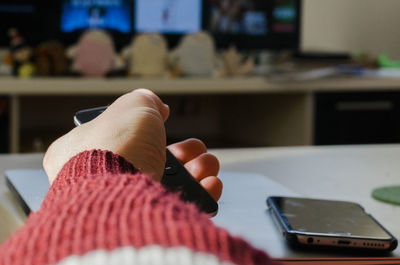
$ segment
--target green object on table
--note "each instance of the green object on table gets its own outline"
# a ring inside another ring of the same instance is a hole
[[[400,61],[396,61],[390,60],[388,56],[385,54],[380,54],[378,58],[378,62],[380,67],[385,68],[400,68]]]
[[[373,198],[377,199],[377,200],[392,204],[400,205],[400,186],[390,186],[386,187],[383,187],[373,190],[372,194]]]

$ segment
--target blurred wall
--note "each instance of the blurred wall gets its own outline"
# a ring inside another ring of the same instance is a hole
[[[400,0],[303,0],[302,36],[301,47],[304,51],[367,51],[373,54],[378,54],[382,52],[388,53],[394,59],[400,59]]]

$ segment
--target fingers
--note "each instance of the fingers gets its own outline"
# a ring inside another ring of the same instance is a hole
[[[170,145],[168,148],[175,156],[185,167],[189,172],[207,191],[216,201],[221,197],[222,191],[223,186],[221,180],[216,177],[218,174],[220,167],[218,159],[213,155],[208,153],[205,144],[201,141],[197,139],[189,139],[187,140]]]
[[[205,178],[209,176],[217,176],[220,168],[218,159],[213,155],[208,153],[204,153],[184,164],[185,167],[197,181],[200,181]]]
[[[222,193],[223,185],[221,180],[214,176],[210,176],[201,180],[200,183],[206,190],[214,199],[216,201],[218,201]]]
[[[175,143],[171,145],[168,146],[168,148],[175,157],[183,164],[185,164],[195,158],[201,155],[202,154],[207,152],[207,148],[203,142],[197,139],[192,138],[181,142]]]
[[[220,168],[218,159],[213,155],[208,153],[204,153],[185,164],[185,167],[191,174],[203,187],[217,202],[222,193],[222,184],[221,180],[216,177],[218,174]]]

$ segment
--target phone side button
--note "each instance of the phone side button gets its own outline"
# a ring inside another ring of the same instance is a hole
[[[338,245],[350,245],[351,243],[351,241],[347,240],[338,240]]]
[[[165,170],[165,175],[173,175],[177,173],[178,169],[176,166],[170,165],[166,165]]]

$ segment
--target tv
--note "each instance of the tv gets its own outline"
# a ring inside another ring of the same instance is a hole
[[[70,33],[79,30],[94,28],[117,31],[121,33],[128,34],[132,32],[132,22],[131,1],[129,0],[64,0],[62,4],[61,21],[61,31],[64,33]]]
[[[17,28],[22,35],[25,36],[31,32],[34,28],[31,26],[35,23],[35,19],[34,15],[37,11],[37,4],[33,1],[25,0],[27,1],[14,1],[11,0],[7,1],[2,1],[0,4],[0,16],[1,20],[0,27],[0,46],[7,47],[9,44],[8,32],[10,28]]]
[[[300,17],[300,0],[134,0],[134,29],[135,33],[155,32],[164,34],[170,46],[176,45],[183,34],[198,32],[202,30],[210,32],[216,40],[217,48],[226,48],[233,45],[242,50],[259,49],[298,49],[299,41]]]
[[[135,9],[135,32],[140,33],[157,32],[167,34],[184,34],[198,32],[202,30],[202,1],[200,0],[135,0],[134,11]]]
[[[232,44],[236,46],[240,49],[298,49],[299,42],[300,16],[301,0],[204,0],[205,4],[203,28],[213,34],[219,47],[225,48]]]
[[[35,0],[7,0],[4,2],[0,3],[0,16],[2,23],[0,23],[0,46],[9,46],[9,39],[6,34],[9,28],[13,27],[17,28],[30,45],[34,46],[46,40],[52,40],[57,39],[67,46],[77,42],[83,31],[93,28],[97,28],[105,30],[111,34],[115,41],[117,49],[119,49],[128,43],[132,37],[133,33],[132,0],[43,0],[39,1]]]
[[[133,0],[60,0],[62,1],[57,1],[59,6],[58,21],[58,27],[57,38],[67,45],[75,43],[84,31],[91,29],[100,29],[106,31],[113,37],[116,49],[119,50],[129,43],[134,33],[133,28],[133,13],[132,8]]]
[[[75,43],[84,30],[95,28],[104,29],[114,38],[117,50],[129,44],[135,34],[154,32],[163,34],[168,41],[169,47],[172,48],[178,44],[183,35],[198,32],[202,30],[210,32],[216,41],[217,48],[222,49],[234,45],[241,50],[249,50],[260,49],[279,50],[284,49],[297,50],[299,45],[301,5],[301,0],[60,0],[56,1],[52,0],[10,0],[5,4],[0,4],[0,15],[3,21],[0,26],[1,36],[0,41],[3,46],[8,46],[7,29],[13,25],[17,25],[23,35],[34,45],[44,40],[57,39],[67,45]]]

